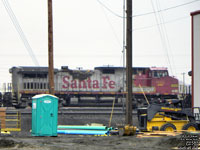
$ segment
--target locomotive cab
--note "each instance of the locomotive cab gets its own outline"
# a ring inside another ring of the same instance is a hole
[[[150,69],[149,76],[149,77],[156,78],[166,77],[169,76],[167,68],[157,68],[153,67]]]
[[[161,67],[151,67],[150,70],[149,75],[151,79],[151,86],[155,87],[155,93],[157,96],[162,95],[159,97],[167,98],[171,98],[176,99],[178,94],[178,80],[174,77],[169,75],[167,68]]]

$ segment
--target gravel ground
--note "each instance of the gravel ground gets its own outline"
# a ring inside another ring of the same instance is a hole
[[[135,136],[116,136],[118,135],[112,136],[89,136],[67,135],[60,135],[57,137],[40,137],[22,136],[17,135],[13,136],[1,136],[0,139],[0,149],[9,150],[64,150],[170,150],[172,147],[183,146],[184,144],[182,140],[180,135],[175,137],[164,137],[142,138],[138,138]]]
[[[111,136],[90,136],[68,135],[60,135],[57,137],[32,137],[30,132],[31,128],[31,114],[22,114],[21,125],[22,131],[15,133],[11,133],[11,135],[0,135],[0,149],[9,150],[169,150],[173,147],[180,147],[180,149],[186,149],[186,147],[181,147],[186,145],[183,139],[183,135],[172,137],[158,137],[138,138],[135,136],[117,136],[119,135]],[[99,123],[108,126],[109,121],[111,116],[107,115],[86,115],[82,114],[76,115],[63,114],[59,114],[58,119],[58,124],[63,125],[82,125],[94,123]],[[118,125],[123,123],[125,119],[124,115],[113,115],[111,127],[115,127]],[[137,116],[133,116],[133,125],[138,126]]]
[[[121,136],[117,135],[109,136],[91,136],[69,135],[58,135],[58,137],[32,137],[30,132],[22,132],[24,131],[16,133],[11,133],[11,135],[0,135],[0,149],[9,150],[130,150],[168,150],[174,147],[180,146],[181,142],[181,138],[180,136],[172,137],[158,137],[138,138],[135,136]]]

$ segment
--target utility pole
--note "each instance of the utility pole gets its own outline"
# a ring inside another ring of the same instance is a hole
[[[126,28],[127,26],[126,41],[127,46],[126,51],[126,89],[127,93],[126,98],[126,116],[125,120],[127,126],[128,125],[132,126],[132,94],[132,82],[133,84],[132,77],[132,0],[127,0],[127,21]]]
[[[54,94],[54,72],[53,57],[53,17],[52,4],[52,0],[48,0],[48,69],[49,85],[49,94],[55,95]]]

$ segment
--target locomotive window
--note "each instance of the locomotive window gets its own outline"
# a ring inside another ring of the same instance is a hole
[[[115,74],[115,70],[113,69],[105,69],[101,72],[103,72],[103,74]]]
[[[134,68],[133,71],[134,76],[136,74],[141,74],[145,75],[147,71],[147,69],[143,68]]]
[[[154,73],[154,77],[158,77],[158,75],[156,71]]]
[[[168,76],[168,72],[166,71],[153,71],[152,73],[153,77],[159,77],[157,78]]]

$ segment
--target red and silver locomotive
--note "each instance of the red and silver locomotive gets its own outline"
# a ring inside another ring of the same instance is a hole
[[[113,97],[116,101],[116,102],[120,103],[125,94],[126,82],[126,73],[125,68],[121,67],[112,67],[108,66],[104,67],[95,67],[94,70],[74,70],[70,69],[66,66],[64,66],[59,69],[54,69],[54,73],[55,95],[59,97],[60,103],[64,105],[69,105],[74,103],[79,104],[85,104],[90,101],[97,104],[104,103],[108,98]],[[167,68],[149,67],[133,67],[133,99],[137,101],[144,101],[144,94],[148,99],[163,98],[177,98],[178,92],[178,81],[176,78],[169,76]],[[12,75],[12,93],[13,105],[20,106],[24,105],[25,106],[29,103],[31,103],[31,97],[37,94],[44,93],[48,93],[48,67],[13,67],[9,70]]]

